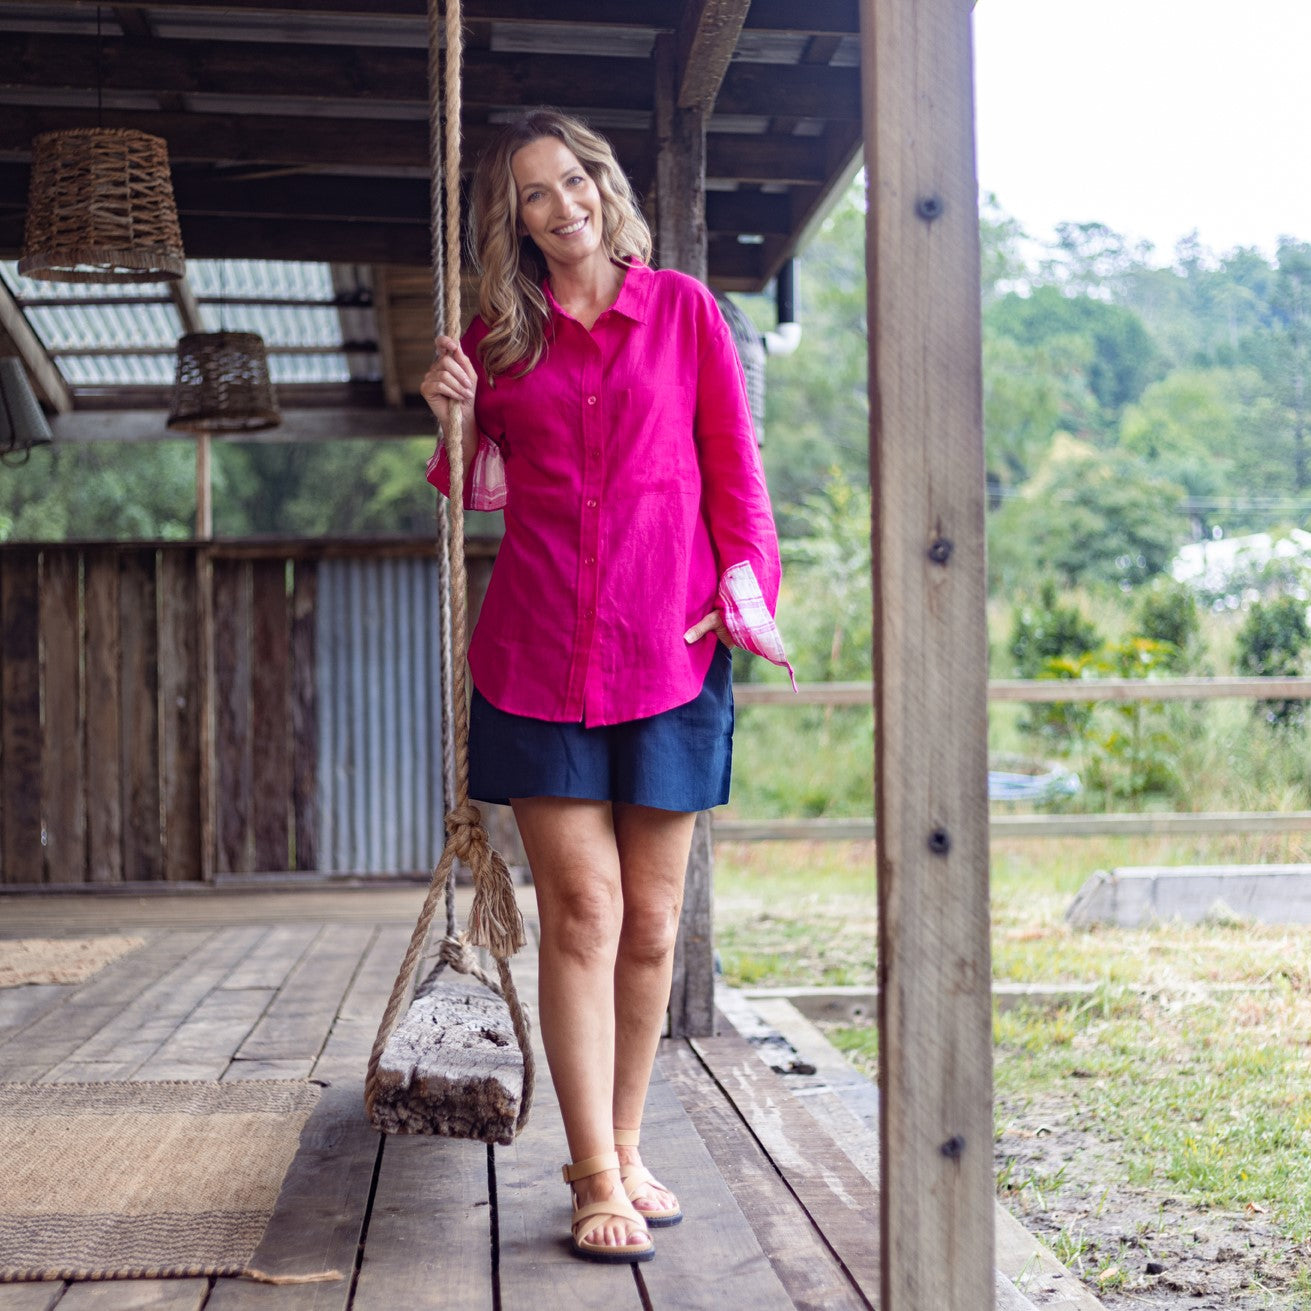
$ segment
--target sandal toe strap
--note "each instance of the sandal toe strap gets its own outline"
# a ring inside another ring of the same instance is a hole
[[[571,1224],[575,1237],[580,1233],[580,1224],[597,1216],[607,1216],[633,1223],[642,1231],[646,1231],[646,1222],[639,1212],[624,1198],[616,1194],[610,1198],[584,1204],[574,1209]],[[586,1225],[585,1229],[595,1228],[595,1225]]]
[[[663,1185],[659,1184],[649,1169],[640,1165],[629,1165],[620,1167],[620,1177],[630,1202],[637,1190],[648,1185],[663,1189]]]

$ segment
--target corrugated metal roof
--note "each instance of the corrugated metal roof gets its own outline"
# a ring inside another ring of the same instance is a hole
[[[335,383],[378,376],[376,349],[377,327],[366,273],[351,266],[336,269],[325,263],[190,260],[186,271],[205,329],[258,332],[270,351],[270,373],[275,383]],[[0,274],[31,326],[72,388],[139,384],[168,385],[176,370],[175,344],[185,327],[165,284],[125,285],[44,282],[19,276],[15,262],[1,262]]]

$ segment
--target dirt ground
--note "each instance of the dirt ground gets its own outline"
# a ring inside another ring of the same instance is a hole
[[[995,1147],[998,1173],[1011,1184],[999,1196],[1029,1230],[1043,1239],[1111,1311],[1268,1311],[1272,1308],[1311,1311],[1311,1254],[1289,1243],[1257,1210],[1237,1214],[1189,1207],[1172,1196],[1119,1183],[1127,1173],[1112,1148],[1080,1128],[1077,1102],[1068,1097],[1054,1097],[1024,1105],[999,1104],[999,1121],[1004,1127]],[[1044,1290],[1039,1279],[1020,1288],[1040,1307]]]

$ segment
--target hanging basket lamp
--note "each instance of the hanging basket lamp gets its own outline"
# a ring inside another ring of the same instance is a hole
[[[198,433],[236,433],[260,431],[278,426],[282,421],[269,371],[266,347],[263,338],[255,333],[222,331],[186,334],[178,340],[178,364],[171,412],[167,422],[167,428]]]
[[[61,282],[138,283],[180,279],[185,273],[185,262],[165,140],[136,130],[88,128],[48,132],[35,137],[23,251],[17,267],[20,274],[36,279]]]

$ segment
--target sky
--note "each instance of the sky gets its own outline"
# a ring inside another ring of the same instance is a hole
[[[1036,238],[1047,239],[1058,220],[1101,222],[1133,239],[1153,242],[1155,262],[1168,264],[1177,240],[1196,228],[1204,245],[1217,255],[1242,244],[1272,253],[1280,234],[1311,242],[1311,0],[977,0],[974,12],[976,135],[979,183]]]

